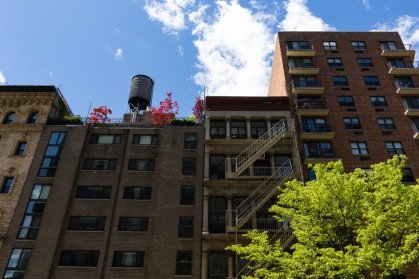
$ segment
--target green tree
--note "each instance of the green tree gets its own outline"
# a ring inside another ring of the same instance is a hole
[[[333,162],[326,165],[318,164],[313,167],[316,175],[316,180],[303,184],[296,180],[288,182],[278,198],[278,203],[269,210],[276,213],[278,219],[283,221],[288,219],[297,241],[287,250],[283,250],[278,240],[274,245],[270,245],[266,232],[251,231],[246,236],[252,241],[248,246],[236,245],[226,248],[236,252],[244,258],[255,262],[256,273],[253,278],[365,278],[365,274],[377,278],[389,278],[403,273],[410,264],[419,264],[419,185],[406,185],[402,184],[403,168],[407,158],[403,156],[395,156],[386,162],[371,166],[373,171],[369,172],[359,169],[349,174],[345,173],[341,162]]]

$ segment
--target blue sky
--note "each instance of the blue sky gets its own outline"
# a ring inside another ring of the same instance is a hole
[[[112,118],[120,118],[127,110],[127,103],[132,77],[137,74],[147,74],[155,80],[153,105],[157,106],[165,96],[165,92],[171,92],[180,105],[180,116],[188,116],[197,96],[202,94],[205,86],[207,95],[266,96],[274,47],[275,33],[280,30],[295,31],[319,31],[326,30],[349,31],[390,30],[399,31],[405,43],[410,43],[419,51],[419,0],[319,0],[249,1],[227,0],[214,1],[196,0],[71,0],[0,0],[0,84],[17,85],[54,85],[60,88],[75,114],[86,116],[91,102],[93,107],[105,105],[113,110]]]

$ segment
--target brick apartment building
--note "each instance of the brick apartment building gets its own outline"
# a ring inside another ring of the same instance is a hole
[[[291,109],[292,118],[296,120],[298,144],[298,149],[302,157],[304,180],[313,179],[313,173],[306,168],[309,163],[325,162],[341,159],[346,171],[350,172],[357,168],[368,168],[372,164],[385,161],[395,154],[406,154],[409,158],[405,171],[405,182],[414,182],[419,175],[419,145],[418,141],[419,115],[419,71],[418,64],[414,62],[415,51],[408,45],[404,45],[398,33],[394,32],[278,32],[275,48],[269,91],[269,96],[288,96],[293,105]]]
[[[396,32],[279,32],[276,42],[268,97],[208,97],[204,126],[156,127],[148,122],[146,114],[128,114],[122,122],[103,125],[70,125],[63,123],[48,124],[38,132],[39,142],[32,146],[33,162],[29,162],[15,177],[22,175],[20,200],[14,181],[11,186],[4,182],[6,177],[14,177],[3,164],[2,185],[17,195],[14,199],[17,205],[0,253],[0,273],[6,278],[71,278],[173,278],[230,279],[252,274],[246,263],[233,254],[224,250],[226,246],[237,243],[247,244],[242,234],[252,229],[268,230],[271,241],[280,240],[286,250],[295,240],[287,225],[274,220],[268,209],[275,201],[279,186],[294,178],[306,181],[315,178],[307,164],[342,160],[346,171],[368,167],[372,164],[384,161],[395,154],[406,154],[409,158],[405,171],[404,182],[409,183],[419,176],[419,145],[419,70],[414,62],[415,51],[404,45]],[[10,154],[19,151],[17,131],[10,133]],[[4,140],[11,123],[0,125],[0,142]],[[0,112],[4,124],[10,111],[6,102]],[[417,272],[409,271],[404,278],[418,278]],[[32,110],[24,108],[27,115]],[[8,198],[2,193],[0,199]]]

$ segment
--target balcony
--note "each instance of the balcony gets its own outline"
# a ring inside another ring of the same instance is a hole
[[[294,75],[316,75],[318,74],[320,70],[317,66],[312,64],[296,63],[290,63],[288,64],[289,68],[289,74]]]
[[[297,99],[295,102],[296,113],[301,116],[327,116],[329,111],[324,100],[320,99]]]
[[[419,61],[415,61],[413,64],[413,67],[407,67],[403,64],[405,63],[397,64],[389,62],[388,64],[389,68],[389,74],[392,75],[419,75]]]
[[[286,52],[286,56],[291,57],[311,57],[315,56],[315,53],[314,46],[311,47],[311,50],[309,47],[305,48],[292,48],[289,46],[287,46]]]
[[[410,44],[405,44],[405,49],[387,49],[382,46],[381,45],[382,52],[382,56],[385,57],[389,58],[396,57],[409,57],[413,62],[413,60],[415,56],[415,51]]]
[[[407,82],[403,81],[395,81],[395,85],[397,89],[396,92],[398,94],[403,96],[404,95],[419,95],[419,88],[415,87],[415,85],[410,81]]]
[[[414,103],[404,100],[403,101],[405,109],[404,115],[405,114],[407,116],[411,117],[411,116],[415,117],[419,116],[419,105],[418,103]]]
[[[325,163],[333,161],[337,161],[339,160],[336,149],[328,148],[308,148],[301,151],[304,156],[304,164],[308,164]]]
[[[306,140],[329,140],[334,138],[335,133],[331,131],[331,129],[330,125],[322,124],[317,124],[312,126],[302,127],[301,132],[301,139]]]
[[[310,82],[292,81],[292,93],[298,95],[322,95],[324,92],[324,88],[321,83],[320,81]]]
[[[414,124],[412,125],[414,132],[414,138],[415,140],[419,140],[419,127],[418,127],[419,125]]]

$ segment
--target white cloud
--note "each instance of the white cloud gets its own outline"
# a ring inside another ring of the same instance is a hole
[[[183,48],[182,46],[178,46],[178,52],[180,56],[183,56],[184,55]]]
[[[114,58],[116,60],[120,60],[122,58],[123,50],[124,49],[118,48],[115,53]]]
[[[284,20],[279,23],[278,28],[285,31],[332,31],[337,29],[328,25],[320,18],[313,15],[307,6],[307,0],[290,0],[284,3],[285,9],[287,13]]]
[[[404,43],[412,45],[414,49],[419,49],[419,17],[413,17],[408,15],[404,15],[399,17],[396,22],[386,23],[378,23],[373,26],[374,29],[371,31],[395,31],[399,33]],[[414,60],[419,60],[419,53],[416,53],[416,59]]]
[[[51,71],[49,74],[50,77],[52,77],[54,73]]]
[[[3,73],[1,71],[0,74],[0,84],[5,84],[6,83],[6,79]]]
[[[369,0],[362,0],[362,4],[364,5],[367,10],[369,10],[371,7],[369,3]]]
[[[189,14],[189,20],[196,24],[192,33],[198,37],[194,42],[198,51],[197,64],[199,71],[194,77],[195,83],[202,86],[206,86],[209,95],[267,96],[270,68],[270,60],[274,46],[274,35],[266,23],[267,16],[261,12],[255,14],[249,9],[244,8],[235,0],[230,1],[218,0],[216,10],[213,20],[206,19],[205,10],[208,6],[201,6],[196,12]]]
[[[120,33],[120,30],[116,28],[113,28],[113,32],[118,33]]]
[[[163,2],[159,2],[155,0],[147,0],[144,7],[150,19],[158,21],[163,24],[163,31],[168,33],[175,34],[187,28],[185,22],[185,9],[195,3],[195,0],[164,0]]]

